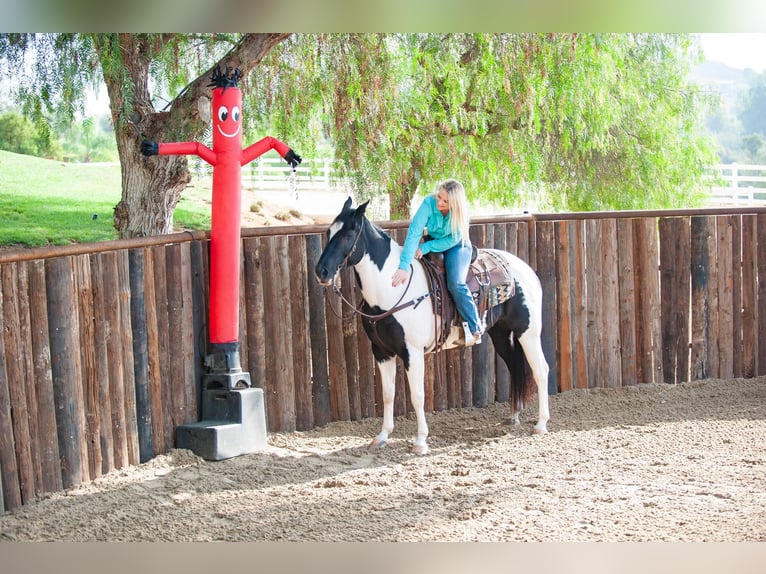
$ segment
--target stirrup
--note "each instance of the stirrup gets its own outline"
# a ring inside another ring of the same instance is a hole
[[[478,338],[474,336],[468,325],[468,323],[464,321],[462,324],[464,335],[465,346],[467,347],[475,345],[481,343],[483,332],[482,328],[481,334]]]

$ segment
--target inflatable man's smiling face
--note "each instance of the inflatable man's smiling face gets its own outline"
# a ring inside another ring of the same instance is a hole
[[[211,86],[216,86],[212,93],[213,137],[213,150],[217,153],[230,151],[237,154],[241,153],[242,130],[242,101],[241,92],[237,86],[237,82],[241,76],[240,71],[236,69],[232,71],[228,68],[224,73],[217,66],[212,77]]]

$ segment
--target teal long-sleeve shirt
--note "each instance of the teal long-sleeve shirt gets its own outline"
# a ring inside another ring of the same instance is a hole
[[[461,239],[460,235],[453,235],[451,225],[451,211],[445,217],[437,208],[435,195],[429,195],[424,200],[416,212],[411,221],[400,259],[399,269],[408,270],[418,246],[424,255],[431,252],[443,252],[460,243]],[[431,240],[419,244],[426,228]]]

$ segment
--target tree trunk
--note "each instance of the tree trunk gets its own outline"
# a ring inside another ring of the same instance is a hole
[[[389,191],[390,216],[391,220],[409,219],[411,217],[410,208],[411,202],[417,190],[420,180],[418,174],[420,168],[413,163],[408,170],[404,171],[397,180],[397,188],[393,189]]]
[[[97,41],[105,83],[107,87],[122,173],[122,198],[114,210],[114,225],[121,238],[173,233],[173,214],[182,192],[191,180],[186,156],[159,156],[145,157],[139,152],[142,139],[160,142],[193,141],[204,131],[206,124],[199,115],[197,101],[202,97],[211,98],[210,75],[215,66],[239,68],[244,76],[255,67],[275,45],[287,38],[290,34],[261,34],[245,34],[238,44],[222,58],[187,86],[170,105],[168,111],[158,112],[154,110],[148,88],[149,66],[153,55],[159,51],[162,43],[139,34],[121,34]],[[114,63],[115,48],[119,50],[120,66]],[[130,86],[130,100],[124,87],[126,80]],[[163,42],[170,40],[172,35],[162,37]]]

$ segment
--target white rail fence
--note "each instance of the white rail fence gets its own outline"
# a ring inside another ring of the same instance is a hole
[[[713,206],[766,206],[766,165],[738,164],[718,164],[716,168],[715,178],[720,179],[718,185],[714,184],[708,205]]]
[[[348,193],[350,187],[347,181],[337,175],[334,166],[334,159],[305,159],[297,168],[295,174],[281,157],[262,156],[242,170],[242,185],[257,191],[286,191],[297,198],[297,192],[315,191]],[[766,206],[766,165],[740,164],[717,164],[713,176],[716,180],[711,191],[711,195],[707,202],[707,206]]]

